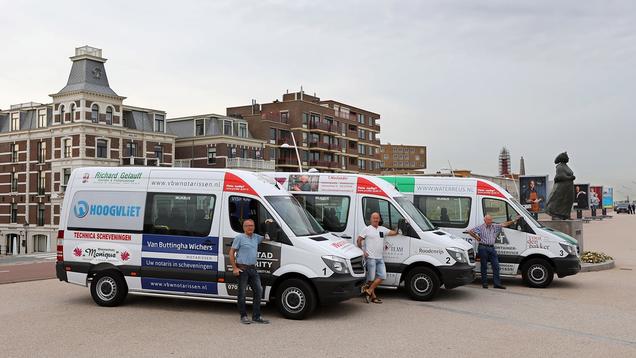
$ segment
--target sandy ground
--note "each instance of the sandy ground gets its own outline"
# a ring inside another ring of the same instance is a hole
[[[282,319],[273,308],[265,307],[264,314],[273,321],[269,326],[240,326],[234,305],[160,298],[130,297],[123,306],[112,308],[97,307],[92,301],[88,289],[51,280],[0,285],[0,335],[3,339],[2,356],[13,357],[53,356],[156,357],[173,356],[198,357],[221,356],[314,356],[455,357],[530,356],[553,357],[636,357],[636,234],[636,216],[618,215],[613,219],[585,224],[584,231],[587,248],[606,252],[616,258],[616,269],[582,274],[555,280],[549,289],[533,289],[523,286],[520,279],[507,280],[508,290],[483,289],[476,284],[449,290],[443,290],[437,300],[426,303],[411,301],[400,291],[383,291],[384,305],[365,304],[358,300],[351,300],[338,305],[322,308],[308,321],[292,321]]]

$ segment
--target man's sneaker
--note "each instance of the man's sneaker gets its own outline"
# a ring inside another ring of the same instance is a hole
[[[256,318],[252,320],[252,322],[262,324],[268,324],[271,322],[268,320],[266,320],[261,317],[257,318]]]
[[[494,288],[499,289],[506,289],[506,287],[502,285],[497,285],[495,286],[494,287]]]
[[[240,322],[243,324],[250,324],[253,322],[246,316],[244,316],[240,318]]]

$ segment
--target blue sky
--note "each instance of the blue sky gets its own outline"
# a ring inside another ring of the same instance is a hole
[[[112,1],[99,3],[0,1],[4,16],[0,26],[3,49],[0,59],[0,108],[25,101],[49,102],[48,94],[61,90],[66,81],[74,48],[86,44],[103,49],[111,87],[131,105],[165,109],[170,117],[209,112],[224,113],[226,107],[250,103],[252,97],[261,103],[278,98],[287,90],[303,89],[326,99],[336,99],[382,114],[382,142],[428,145],[429,172],[452,166],[486,174],[496,174],[498,150],[508,146],[513,159],[513,171],[518,170],[519,156],[524,155],[528,174],[554,174],[553,158],[564,149],[570,153],[572,167],[581,182],[614,186],[616,197],[636,196],[636,161],[630,151],[636,147],[633,101],[636,85],[636,1],[193,1]]]

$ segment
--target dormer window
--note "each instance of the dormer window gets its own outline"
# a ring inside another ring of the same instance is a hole
[[[224,120],[223,130],[223,134],[229,136],[233,135],[232,134],[232,121],[226,120]]]
[[[205,132],[204,129],[204,120],[202,119],[196,119],[195,122],[195,136],[203,136]]]
[[[239,137],[244,138],[248,138],[247,124],[245,123],[239,123],[238,128],[238,133]]]
[[[91,121],[94,123],[98,123],[99,117],[99,107],[97,104],[93,104],[91,108]]]
[[[110,125],[112,124],[113,116],[113,111],[112,107],[108,106],[106,110],[106,123]]]
[[[165,124],[165,119],[164,115],[159,114],[155,114],[154,117],[154,128],[155,132],[164,132]]]

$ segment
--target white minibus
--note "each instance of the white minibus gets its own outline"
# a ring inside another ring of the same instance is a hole
[[[581,268],[576,239],[541,224],[508,192],[496,184],[485,179],[423,176],[392,176],[383,178],[412,201],[416,207],[430,219],[433,224],[451,233],[464,239],[477,247],[477,242],[466,232],[476,226],[483,224],[483,219],[486,214],[490,214],[495,222],[505,222],[521,216],[520,220],[515,227],[504,228],[495,245],[499,257],[501,276],[513,277],[521,274],[524,282],[531,287],[548,287],[552,281],[555,273],[560,278],[578,273]]]
[[[263,285],[263,302],[275,301],[283,317],[300,320],[310,314],[317,305],[340,301],[359,295],[364,276],[362,251],[350,243],[327,232],[300,206],[297,200],[270,178],[245,171],[178,168],[123,167],[90,167],[74,169],[65,192],[58,233],[56,274],[61,281],[89,287],[95,303],[104,306],[115,306],[121,303],[128,293],[133,294],[201,299],[216,301],[235,302],[238,294],[238,279],[233,276],[228,254],[233,238],[242,231],[242,221],[249,218],[255,221],[257,234],[268,234],[270,239],[259,246],[258,267]],[[264,225],[266,219],[272,219],[274,224]]]
[[[377,177],[354,174],[308,173],[277,173],[266,173],[276,180],[293,194],[304,208],[327,230],[354,244],[364,227],[368,226],[371,213],[378,212],[383,220],[382,225],[399,232],[398,235],[385,238],[384,258],[387,269],[387,279],[382,283],[383,287],[399,287],[402,283],[413,300],[430,300],[437,294],[441,285],[448,289],[467,284],[474,280],[472,246],[463,240],[453,237],[434,227],[420,211],[416,209],[410,201],[385,181]]]

